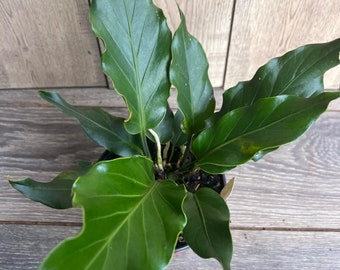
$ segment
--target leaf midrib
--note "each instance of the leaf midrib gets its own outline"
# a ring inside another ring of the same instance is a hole
[[[114,238],[124,225],[129,222],[131,216],[133,216],[136,211],[142,206],[146,199],[150,197],[156,187],[158,183],[154,182],[152,186],[148,187],[145,193],[141,195],[141,200],[133,207],[132,211],[127,214],[125,218],[124,218],[113,232],[103,239],[103,242],[105,238],[106,239],[105,243],[103,245],[95,254],[89,263],[86,269],[90,269],[90,267],[95,261],[101,253],[106,248],[109,243],[111,243]]]
[[[287,85],[276,95],[281,95],[283,93],[296,81],[303,75],[310,70],[310,69],[321,61],[323,60],[323,58],[328,58],[328,56],[334,53],[335,50],[337,51],[339,50],[337,49],[334,50],[330,50],[326,55],[321,58],[319,56],[317,60],[312,63],[303,71],[299,73],[297,73],[299,74],[287,83]],[[325,73],[324,71],[323,73]]]
[[[276,121],[270,123],[264,126],[248,132],[242,134],[217,146],[210,150],[204,155],[199,159],[197,163],[202,165],[205,164],[212,164],[211,162],[208,162],[200,163],[199,160],[204,160],[205,158],[213,153],[229,144],[230,144],[236,141],[245,136],[247,136],[265,129],[273,125],[276,125],[278,122],[286,120],[286,119],[291,117],[302,113],[305,111],[307,111],[316,106],[319,106],[320,104],[321,103],[317,103],[310,107],[306,107],[308,108],[306,110],[305,107],[298,111],[285,117],[281,118]],[[213,163],[213,164],[221,165],[225,165],[223,164],[221,164]],[[230,165],[230,164],[227,166],[233,166],[238,164],[236,164]]]
[[[139,64],[134,42],[133,35],[133,31],[132,27],[131,22],[129,19],[128,12],[126,5],[126,0],[124,0],[124,7],[128,24],[129,32],[128,32],[131,50],[132,52],[134,67],[135,71],[135,75],[137,95],[138,114],[139,122],[140,120],[140,125],[141,133],[144,134],[146,133],[145,126],[146,128],[145,121],[145,116],[143,111],[141,107],[143,99],[142,96],[142,88],[141,81],[139,75]]]
[[[193,198],[194,196],[195,203],[196,203],[199,215],[202,222],[203,227],[205,236],[208,241],[209,246],[212,248],[213,246],[213,244],[209,236],[209,234],[206,223],[205,218],[204,212],[201,207],[199,199],[194,194]]]
[[[296,76],[286,83],[278,93],[274,93],[274,84],[273,86],[269,96],[267,97],[273,97],[273,93],[276,96],[284,94],[287,90],[293,84],[310,70],[325,58],[327,58],[333,53],[339,49],[333,49],[335,50],[330,50],[326,55],[322,57],[318,57],[318,59],[309,65],[308,65],[307,69],[304,70],[298,73]],[[251,105],[255,103],[255,101],[257,101],[256,97],[260,91],[258,88],[257,90],[252,99],[252,100],[249,105]],[[251,88],[251,85],[254,80],[252,78],[252,80],[246,82],[242,82],[240,83],[244,83],[248,84],[246,86],[250,88]],[[266,75],[264,76],[269,76],[267,75],[271,73],[269,71],[268,73],[268,68],[266,68]],[[276,59],[280,60],[280,57],[270,60],[272,61]],[[243,90],[245,90],[245,85],[243,85]],[[231,102],[233,100],[230,100],[230,104]]]

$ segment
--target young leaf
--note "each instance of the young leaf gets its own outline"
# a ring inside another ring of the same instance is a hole
[[[312,98],[304,98],[293,96],[279,96],[262,99],[250,106],[237,109],[232,111],[224,116],[212,126],[208,129],[199,134],[193,142],[193,152],[197,159],[195,164],[200,167],[205,171],[211,173],[221,173],[246,162],[260,151],[276,147],[294,140],[305,132],[308,128],[318,117],[321,113],[325,111],[329,102],[334,99],[340,97],[340,92],[324,93]]]
[[[122,158],[97,163],[87,174],[78,178],[73,187],[74,197],[73,201],[76,206],[82,206],[84,210],[84,226],[81,232],[75,237],[64,241],[54,249],[42,264],[41,269],[112,269],[112,266],[116,269],[164,269],[170,260],[179,234],[182,230],[186,222],[182,207],[186,193],[183,186],[179,186],[170,180],[155,181],[152,161],[144,157],[136,156],[128,158]]]
[[[235,180],[234,177],[228,181],[223,188],[220,193],[220,196],[226,201],[229,197],[231,194],[233,190]]]
[[[94,33],[105,43],[105,51],[102,57],[102,63],[103,71],[112,79],[116,91],[123,95],[129,109],[130,116],[125,125],[128,132],[132,134],[140,133],[145,134],[147,130],[155,128],[161,121],[166,113],[167,105],[166,101],[169,95],[170,85],[168,78],[168,71],[170,60],[171,33],[166,23],[166,20],[161,10],[154,5],[151,0],[100,0],[102,1],[93,0],[90,10],[90,19]]]
[[[53,208],[60,209],[66,209],[72,207],[72,186],[76,179],[81,175],[85,174],[90,168],[93,165],[89,163],[85,167],[84,165],[78,170],[73,170],[62,172],[51,181],[49,182],[38,182],[30,178],[18,181],[9,181],[13,188],[14,188],[20,192],[26,197],[34,201],[36,201]]]
[[[180,10],[181,19],[181,23],[174,36],[171,48],[172,52],[172,62],[170,68],[170,79],[172,83],[178,91],[177,101],[180,109],[184,116],[183,131],[188,134],[193,134],[199,131],[205,127],[204,121],[213,114],[215,106],[215,100],[213,94],[213,89],[208,77],[208,63],[203,49],[198,40],[189,34],[186,25],[184,14]]]
[[[323,76],[326,71],[340,63],[339,57],[340,47],[340,38],[329,43],[305,45],[289,52],[280,57],[271,60],[257,71],[253,78],[249,81],[239,83],[234,87],[226,91],[223,95],[223,104],[221,110],[217,115],[221,117],[228,112],[237,108],[250,105],[262,98],[270,97],[280,95],[291,95],[303,97],[310,97],[315,96],[323,92]]]
[[[201,188],[195,193],[188,193],[184,205],[184,210],[187,217],[187,224],[183,231],[183,237],[195,253],[204,258],[216,258],[222,265],[224,269],[230,269],[230,263],[232,256],[233,249],[231,233],[229,228],[230,218],[229,210],[225,202],[219,194],[211,189],[207,188]]]
[[[174,135],[171,141],[175,146],[179,146],[183,145],[188,141],[189,135],[184,133],[181,127],[182,124],[184,119],[183,115],[179,109],[175,114],[172,128],[174,132]]]
[[[153,129],[157,134],[159,138],[161,143],[164,144],[170,141],[173,136],[174,136],[173,131],[171,127],[173,126],[174,116],[172,110],[168,104],[167,107],[167,111],[165,116],[161,123],[155,128]],[[152,135],[148,132],[147,135],[150,140],[154,141],[154,139]]]
[[[122,156],[129,156],[142,153],[140,140],[138,136],[134,136],[130,134],[124,129],[123,120],[122,118],[114,117],[103,110],[98,108],[79,109],[69,104],[64,100],[57,93],[40,91],[39,93],[41,97],[55,106],[63,112],[77,119],[88,136],[97,143],[115,154]]]

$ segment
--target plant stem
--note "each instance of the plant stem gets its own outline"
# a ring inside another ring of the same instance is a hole
[[[168,141],[165,145],[164,149],[163,150],[163,160],[164,158],[163,164],[165,165],[167,163],[168,157],[168,153],[170,149],[171,145],[170,141],[169,143]]]
[[[171,162],[173,158],[175,147],[172,143],[170,146],[171,148],[171,150],[168,160],[171,164]]]
[[[149,131],[153,136],[156,142],[157,148],[157,163],[158,167],[161,171],[165,171],[164,170],[162,162],[161,145],[159,138],[156,132],[151,129],[149,129]]]
[[[140,133],[141,137],[142,146],[143,146],[144,153],[148,158],[152,159],[149,149],[147,142],[147,141],[146,137],[144,133]]]
[[[186,164],[187,159],[191,148],[191,145],[193,136],[191,135],[188,140],[186,144],[186,148],[183,156],[182,163],[183,161],[183,166],[187,165]]]
[[[195,168],[194,163],[195,162],[191,161],[186,164],[182,164],[184,165],[182,166],[175,171],[178,172],[182,174],[185,173],[190,173],[190,171],[191,171]]]

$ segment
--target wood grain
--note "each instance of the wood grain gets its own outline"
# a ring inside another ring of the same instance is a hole
[[[186,16],[188,29],[201,43],[206,52],[209,63],[210,63],[209,74],[211,81],[214,87],[220,87],[223,85],[224,77],[225,64],[227,53],[230,27],[232,14],[233,0],[193,0],[189,1],[179,0],[178,4]],[[159,0],[155,0],[155,3],[162,8],[168,19],[168,24],[173,33],[177,28],[180,22],[176,1]]]
[[[249,80],[258,67],[273,57],[280,55],[289,50],[306,43],[327,41],[339,37],[340,23],[337,6],[337,0],[293,1],[260,0],[236,1],[230,50],[228,46],[233,10],[234,0],[196,0],[192,1],[179,1],[180,6],[187,16],[188,29],[201,41],[206,51],[210,64],[209,74],[215,87],[230,87],[240,80]],[[88,0],[37,1],[5,0],[0,2],[0,84],[0,88],[74,87],[93,86],[106,86],[106,81],[101,71],[98,44],[91,31],[88,19]],[[163,8],[169,19],[169,25],[173,31],[179,23],[177,7],[175,1],[155,0],[156,4]],[[340,67],[326,75],[326,87],[335,89],[340,87]],[[229,55],[227,68],[226,63],[227,54]]]
[[[229,201],[234,228],[242,226],[260,228],[264,227],[281,228],[339,228],[340,220],[339,179],[340,165],[340,120],[338,111],[331,111],[322,116],[311,129],[295,143],[285,146],[256,163],[251,162],[230,172],[227,177],[236,177],[235,189]],[[89,139],[74,120],[48,105],[37,96],[33,90],[21,91],[28,94],[20,99],[19,91],[13,90],[3,91],[0,105],[0,221],[12,221],[81,222],[80,208],[63,211],[56,211],[27,200],[9,186],[6,178],[17,179],[31,177],[41,181],[47,181],[61,171],[74,167],[76,159],[95,160],[103,150]],[[102,91],[98,89],[81,89],[69,91],[60,89],[72,102],[78,99],[78,105],[95,104],[96,96],[90,98],[92,91]],[[112,91],[104,91],[98,97],[104,99],[101,105],[110,106]],[[117,101],[115,109],[108,108],[117,115],[126,115],[122,101]]]
[[[117,109],[126,108],[126,105],[122,97],[116,93],[113,89],[101,88],[78,88],[74,89],[51,89],[47,91],[58,93],[68,102],[76,106],[85,107],[93,107],[112,108]],[[24,108],[51,107],[48,102],[39,97],[37,90],[13,90],[0,90],[0,107],[6,108],[11,107],[17,108],[19,107]],[[175,110],[178,108],[176,98],[177,94],[175,89],[171,89],[168,101],[171,107]],[[215,89],[214,92],[216,99],[216,109],[220,109],[222,102],[222,89]]]
[[[275,152],[269,154],[257,163],[251,162],[227,173],[227,178],[235,177],[235,186],[229,201],[229,205],[232,215],[232,224],[244,226],[290,228],[328,228],[339,229],[340,219],[340,116],[339,112],[330,112],[323,115],[308,132],[293,143],[283,146]]]
[[[310,269],[327,270],[340,268],[340,262],[338,259],[340,255],[340,233],[332,232],[300,232],[292,231],[288,232],[272,231],[264,231],[235,230],[232,231],[234,243],[234,254],[232,262],[232,269],[266,270],[279,269],[285,270],[300,269]],[[55,245],[60,241],[75,234],[79,231],[79,227],[49,226],[33,225],[0,225],[0,261],[1,269],[25,270],[36,269],[42,260]],[[222,269],[215,259],[201,259],[189,249],[175,255],[168,268],[170,270],[180,270],[184,269],[197,270],[213,270]]]
[[[299,46],[309,43],[317,43],[330,41],[340,37],[340,27],[339,4],[339,0],[315,0],[311,1],[305,0],[301,1],[289,0],[280,1],[272,0],[247,0],[245,1],[236,1],[228,62],[226,70],[225,85],[226,89],[235,85],[238,81],[249,80],[255,73],[258,67],[264,64],[272,58],[280,55]],[[327,88],[339,89],[340,85],[340,66],[334,70],[328,73],[325,82]]]
[[[305,270],[316,269],[331,270],[340,268],[340,263],[338,259],[340,255],[340,248],[339,243],[340,237],[340,233],[336,232],[324,232],[266,231],[232,230],[234,246],[234,252],[231,267],[231,269],[264,270],[271,270],[275,269],[286,270]],[[223,269],[213,259],[205,260],[199,257],[189,249],[185,251],[173,260],[168,270],[187,269],[198,269],[212,270]]]
[[[93,107],[112,108],[126,108],[125,102],[114,90],[105,88],[82,88],[66,89],[61,88],[59,89],[49,89],[48,91],[58,92],[65,100],[74,105],[84,107],[88,106]],[[49,104],[38,96],[37,90],[13,90],[0,90],[0,107],[6,108],[9,107],[34,107],[32,108],[49,106]],[[222,104],[222,96],[224,91],[220,88],[215,88],[214,93],[216,101],[216,110],[220,109]],[[174,110],[178,108],[176,98],[177,93],[175,89],[171,89],[170,93],[169,104]],[[328,111],[340,111],[340,98],[331,102],[328,107]]]
[[[8,225],[0,225],[0,268],[6,270],[4,269],[22,270],[37,269],[40,263],[53,247],[57,245],[60,241],[77,233],[80,227],[46,226]]]
[[[92,33],[88,19],[88,0],[30,0],[26,1],[18,0],[1,0],[0,6],[0,88],[25,88],[48,87],[93,86],[106,86],[106,81],[101,71],[98,44]]]
[[[77,233],[82,220],[81,209],[55,210],[29,200],[10,187],[7,180],[30,177],[40,181],[47,181],[63,170],[75,168],[75,160],[96,160],[103,150],[86,136],[75,120],[63,114],[38,97],[36,90],[18,90],[12,88],[53,88],[72,104],[80,106],[100,106],[119,116],[127,115],[124,101],[114,91],[106,89],[106,81],[101,72],[98,45],[91,32],[87,17],[88,0],[27,0],[1,0],[0,5],[0,101],[0,269],[35,269],[50,250],[60,241]],[[227,178],[235,177],[235,188],[228,202],[231,213],[234,244],[233,269],[340,269],[340,146],[340,99],[332,102],[327,113],[322,116],[309,131],[295,142],[281,147],[278,151],[269,154],[257,163],[251,162],[229,172]],[[259,66],[271,58],[305,43],[327,41],[340,36],[340,24],[337,0],[294,1],[256,0],[236,1],[226,77],[224,73],[234,0],[179,0],[179,4],[186,14],[189,30],[201,41],[211,63],[210,75],[215,86],[232,86],[239,80],[248,80]],[[222,269],[216,261],[201,259],[189,249],[175,257],[168,269]],[[179,22],[178,13],[175,1],[156,0],[169,17],[170,28],[175,29]],[[326,86],[331,89],[340,89],[340,68],[328,74]],[[217,108],[221,107],[223,89],[217,88],[214,93],[217,98]],[[176,108],[176,92],[171,90],[170,107]],[[88,88],[68,88],[82,86]]]

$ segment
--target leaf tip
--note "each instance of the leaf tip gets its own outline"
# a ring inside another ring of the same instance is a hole
[[[233,190],[235,179],[234,177],[229,180],[221,191],[220,194],[222,198],[226,201],[230,196]]]

